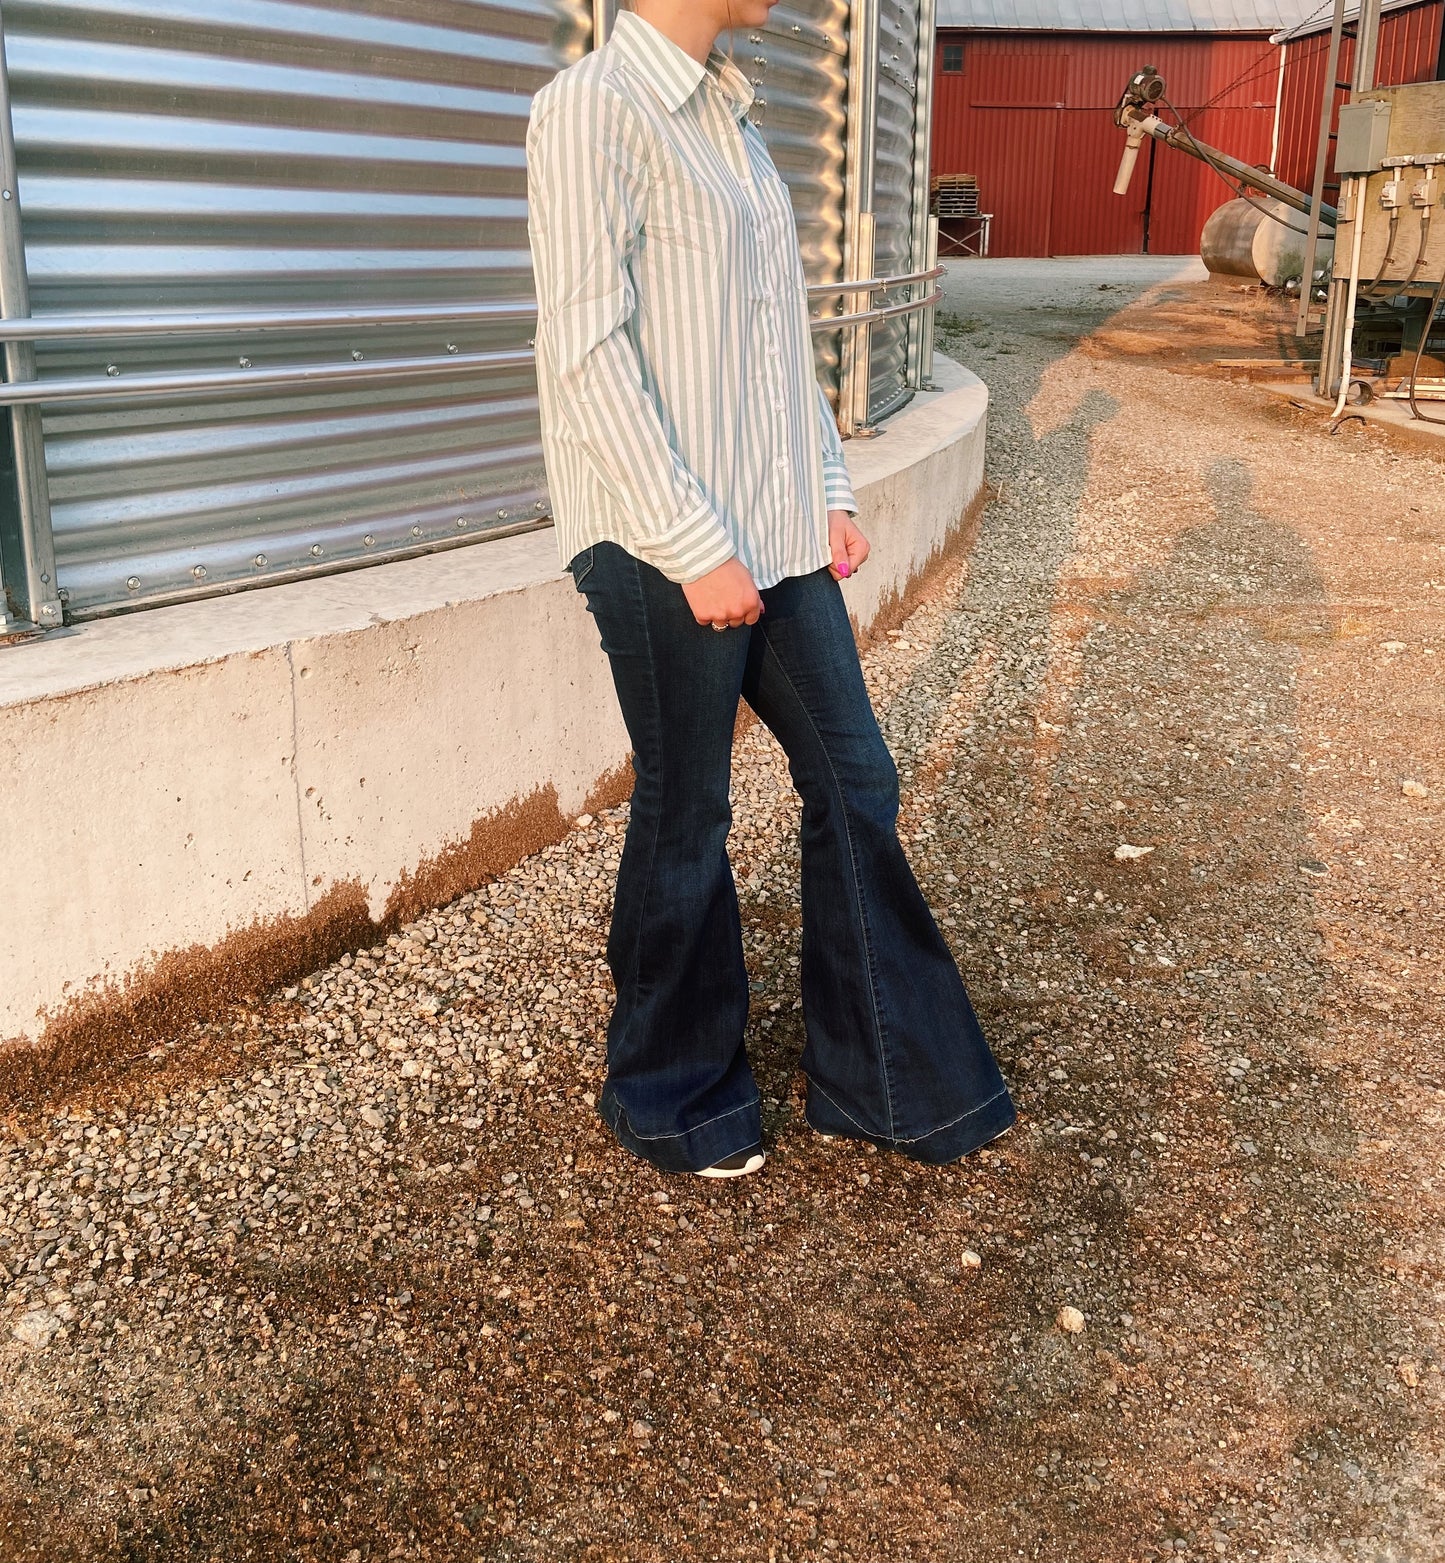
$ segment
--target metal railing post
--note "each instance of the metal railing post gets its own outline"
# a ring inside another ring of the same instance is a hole
[[[934,93],[933,89],[936,28],[936,0],[919,0],[917,63],[915,69],[915,127],[913,168],[911,266],[916,269],[926,269],[934,263],[929,259],[931,142]],[[907,343],[906,384],[916,389],[926,389],[924,365],[926,338],[932,332],[932,314],[931,310],[918,313],[909,323]]]
[[[58,593],[40,409],[17,405],[9,408],[15,490],[13,511],[0,500],[0,584],[5,592],[1,606],[12,630],[31,625],[50,629],[62,624],[62,603]],[[12,112],[2,14],[0,12],[0,318],[29,317],[29,288],[22,232]],[[5,379],[12,384],[36,379],[36,353],[31,341],[6,341],[1,348]]]
[[[845,338],[845,371],[840,408],[846,408],[847,421],[842,431],[856,438],[870,438],[877,432],[869,422],[869,400],[871,385],[871,323],[864,321],[852,326]],[[875,215],[870,211],[857,214],[855,252],[864,278],[872,275],[875,238]]]
[[[873,276],[873,224],[880,27],[878,0],[852,0],[849,25],[844,194],[844,280],[859,281]],[[874,433],[867,421],[871,353],[868,326],[861,326],[845,332],[841,347],[839,411],[840,430],[845,436],[867,437]]]
[[[934,355],[936,304],[929,304],[919,313],[921,324],[920,335],[921,345],[919,363],[919,388],[925,391],[935,389],[932,373]],[[930,216],[928,223],[928,235],[925,253],[925,269],[931,271],[937,267],[939,226],[937,217]]]
[[[610,33],[616,7],[616,0],[592,0],[593,35],[592,50],[600,49],[606,42]]]

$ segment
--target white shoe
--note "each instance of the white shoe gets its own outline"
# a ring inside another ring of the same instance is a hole
[[[734,1178],[752,1174],[763,1167],[766,1155],[758,1146],[735,1153],[704,1169],[700,1169],[696,1175],[711,1178]]]

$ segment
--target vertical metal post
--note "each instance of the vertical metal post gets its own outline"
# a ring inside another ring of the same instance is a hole
[[[4,591],[2,608],[13,630],[31,624],[48,629],[62,624],[62,605],[58,594],[40,411],[34,406],[10,408],[16,504],[12,513],[0,498],[0,582]],[[30,311],[28,281],[22,232],[11,102],[2,15],[0,11],[0,318],[28,318]],[[32,343],[10,342],[2,346],[5,381],[33,381],[36,377],[35,349]]]
[[[849,25],[844,198],[844,280],[861,281],[873,276],[873,204],[875,173],[880,24],[878,0],[852,0]],[[873,433],[867,422],[870,363],[869,327],[846,330],[841,347],[839,412],[841,433],[855,437],[867,437]],[[868,295],[851,295],[850,309],[867,307]]]
[[[1382,0],[1361,0],[1356,26],[1356,40],[1351,83],[1351,97],[1352,101],[1375,86],[1376,71]]]
[[[1316,386],[1320,395],[1327,397],[1337,392],[1339,376],[1342,372],[1345,341],[1349,330],[1349,278],[1340,279],[1337,265],[1332,275],[1325,317],[1319,379]],[[1360,95],[1374,88],[1381,14],[1381,0],[1360,0],[1350,90],[1350,102],[1358,101]],[[1352,221],[1361,222],[1365,180],[1356,181],[1355,198],[1350,207]],[[1335,255],[1337,264],[1340,254],[1341,224],[1336,231]],[[1328,88],[1333,93],[1332,79]]]
[[[936,305],[931,305],[918,313],[922,323],[920,337],[921,343],[918,387],[925,391],[935,389],[932,377],[934,352]],[[928,235],[924,255],[924,270],[932,270],[936,267],[938,259],[939,226],[937,217],[930,216],[928,223]],[[925,285],[930,292],[935,290],[937,284],[931,281]]]
[[[593,36],[592,47],[594,51],[601,48],[606,42],[611,30],[611,25],[617,0],[592,0],[593,26]]]
[[[911,270],[927,269],[930,264],[926,259],[929,243],[930,213],[930,175],[936,23],[936,0],[918,0],[918,46],[915,73],[915,107],[912,212]],[[916,389],[924,387],[923,362],[926,336],[932,337],[932,314],[930,310],[916,312],[908,317],[906,384]],[[932,291],[932,282],[924,285],[925,291]]]
[[[844,361],[845,374],[839,408],[846,406],[849,423],[846,431],[856,438],[870,438],[877,432],[870,423],[868,415],[871,386],[871,324],[863,323],[851,327],[847,334],[847,350]],[[857,214],[856,254],[862,277],[868,277],[873,272],[875,245],[875,215],[870,211]],[[867,309],[870,295],[855,295],[854,309]]]
[[[1335,0],[1322,99],[1320,121],[1299,304],[1295,335],[1307,335],[1320,226],[1320,216],[1328,157],[1346,0]]]

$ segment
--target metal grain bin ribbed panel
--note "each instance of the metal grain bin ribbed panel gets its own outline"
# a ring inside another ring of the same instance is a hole
[[[382,0],[323,7],[278,0],[51,0],[5,0],[27,260],[35,315],[470,303],[531,298],[523,145],[530,96],[588,44],[591,7],[576,0]],[[389,383],[323,393],[101,404],[46,413],[45,429],[60,579],[71,616],[437,546],[546,513],[531,370],[513,370],[464,383]],[[523,348],[532,329],[524,318],[504,324],[395,327],[319,334],[42,346],[40,376],[127,376],[157,370],[338,362]]]
[[[880,7],[879,67],[873,210],[875,218],[875,272],[879,275],[898,275],[912,270],[912,224],[918,46],[918,15],[915,0],[884,0]],[[912,395],[905,383],[908,318],[900,315],[872,327],[869,402],[869,421],[885,416]],[[887,296],[890,302],[905,294]]]
[[[794,0],[774,7],[766,29],[756,34],[736,33],[733,38],[733,58],[749,77],[758,95],[754,115],[780,173],[789,185],[807,279],[810,284],[838,281],[843,274],[844,158],[848,6],[845,0]],[[820,381],[835,395],[838,383],[840,346],[837,332],[815,334],[815,351]]]

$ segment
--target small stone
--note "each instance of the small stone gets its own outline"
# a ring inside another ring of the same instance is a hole
[[[1328,868],[1326,864],[1316,859],[1301,859],[1297,865],[1300,872],[1312,877],[1325,877],[1328,873]]]
[[[372,1105],[361,1108],[360,1117],[365,1124],[374,1129],[381,1129],[384,1125],[385,1120],[381,1112]]]
[[[1405,1358],[1398,1363],[1397,1372],[1402,1383],[1409,1388],[1417,1388],[1419,1383],[1419,1373],[1417,1364],[1411,1359]]]
[[[1085,1318],[1081,1311],[1070,1305],[1064,1305],[1056,1315],[1056,1324],[1062,1331],[1072,1334],[1078,1334],[1083,1332],[1085,1328]]]
[[[1402,782],[1401,791],[1404,796],[1414,798],[1424,798],[1429,795],[1427,787],[1415,779],[1407,779]]]
[[[977,1252],[971,1249],[966,1249],[961,1256],[960,1262],[963,1268],[967,1270],[979,1269],[982,1264],[982,1258]]]
[[[1133,861],[1141,859],[1156,850],[1153,846],[1140,846],[1127,843],[1121,843],[1114,849],[1113,856],[1117,861]]]
[[[632,1424],[630,1431],[633,1438],[639,1441],[649,1440],[654,1430],[648,1422],[639,1419]]]
[[[1390,640],[1381,644],[1381,649],[1391,655],[1397,655],[1404,652],[1408,649],[1407,643],[1396,640]]]
[[[42,1308],[26,1312],[12,1327],[13,1337],[25,1345],[38,1350],[46,1348],[63,1323],[56,1313],[48,1309]]]

